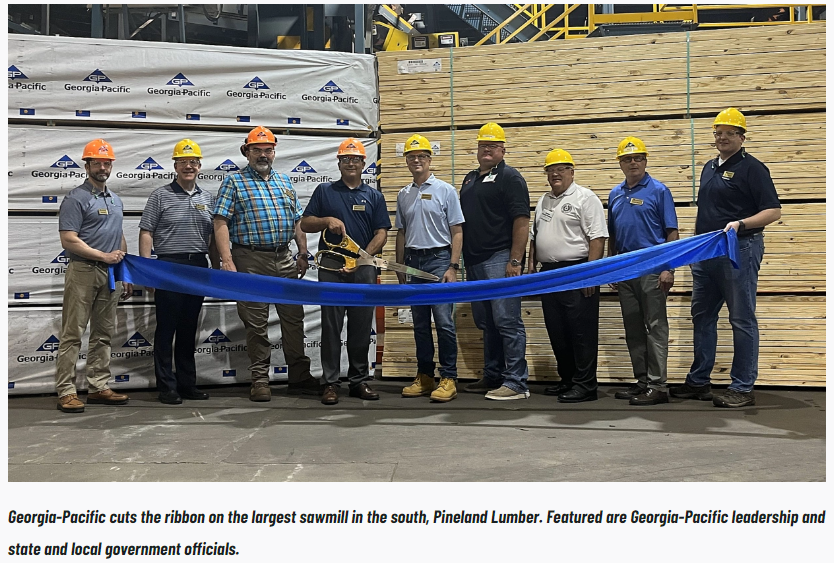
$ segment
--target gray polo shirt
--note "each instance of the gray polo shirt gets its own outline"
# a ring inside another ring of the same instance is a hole
[[[449,184],[438,179],[433,174],[420,186],[416,186],[413,182],[401,189],[398,195],[395,222],[395,228],[406,230],[405,247],[412,249],[425,249],[442,247],[451,245],[452,238],[450,228],[452,226],[464,223],[464,219],[456,189]]]
[[[213,195],[197,186],[189,195],[175,180],[170,184],[159,188],[151,193],[144,209],[138,228],[152,232],[154,250],[157,255],[193,253],[207,253],[212,230],[212,222],[215,199]]]
[[[80,186],[70,191],[62,200],[59,211],[59,231],[72,231],[78,233],[79,238],[93,249],[108,253],[121,248],[123,216],[123,205],[121,199],[114,193],[106,188],[103,192],[99,191],[87,180]],[[85,259],[68,251],[67,256],[71,259]]]

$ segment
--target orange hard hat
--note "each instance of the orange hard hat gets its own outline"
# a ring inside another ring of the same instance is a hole
[[[337,156],[360,156],[366,159],[367,155],[364,145],[358,139],[352,138],[348,138],[339,145]]]
[[[267,143],[275,145],[276,141],[274,134],[268,129],[262,126],[258,126],[250,131],[244,144],[246,146],[253,144]]]
[[[92,159],[115,160],[114,152],[112,146],[103,139],[97,139],[90,142],[85,146],[82,157],[82,160]]]

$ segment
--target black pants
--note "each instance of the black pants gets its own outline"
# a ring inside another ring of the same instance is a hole
[[[157,289],[154,293],[157,326],[154,337],[154,363],[157,388],[161,392],[194,390],[196,384],[196,372],[195,359],[196,335],[199,317],[204,297]],[[198,255],[191,255],[190,259],[159,256],[159,260],[200,267],[208,267],[207,259]],[[176,373],[173,372],[172,366],[176,366]]]
[[[541,296],[542,308],[548,334],[557,362],[557,371],[563,383],[574,386],[573,388],[585,391],[595,391],[597,387],[597,368],[600,294],[598,289],[592,297],[585,297],[580,289],[546,294]],[[580,263],[585,261],[575,262],[543,263],[541,271],[547,271]]]

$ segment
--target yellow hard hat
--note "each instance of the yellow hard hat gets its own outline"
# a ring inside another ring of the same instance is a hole
[[[571,166],[575,166],[574,162],[571,156],[567,151],[560,149],[554,149],[546,156],[544,168],[547,169],[549,166],[557,164],[570,164]]]
[[[714,129],[719,125],[726,125],[741,128],[745,133],[747,129],[746,118],[738,109],[731,107],[722,111],[717,115],[713,124]]]
[[[623,139],[619,144],[617,150],[617,157],[618,159],[625,155],[634,154],[643,154],[647,156],[648,152],[645,145],[641,139],[631,136],[630,136]]]
[[[410,152],[420,150],[427,151],[431,156],[433,153],[431,145],[428,139],[418,134],[415,134],[406,141],[403,152],[403,156]]]
[[[202,158],[201,150],[198,144],[190,139],[183,139],[176,144],[174,148],[172,158],[175,160],[179,158]]]
[[[496,123],[490,122],[480,128],[477,140],[478,141],[506,142],[505,134],[503,128]]]

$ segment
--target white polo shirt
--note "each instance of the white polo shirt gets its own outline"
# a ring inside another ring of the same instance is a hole
[[[546,192],[539,200],[536,206],[532,237],[536,248],[536,261],[541,262],[560,262],[581,260],[588,257],[590,240],[609,237],[608,233],[603,206],[599,198],[589,189],[573,182],[562,195],[554,197],[551,192]]]
[[[425,249],[442,247],[451,245],[452,238],[450,227],[465,222],[456,189],[444,181],[437,179],[433,174],[420,186],[416,186],[413,182],[401,189],[398,195],[395,222],[395,228],[406,230],[405,247],[413,249]]]

